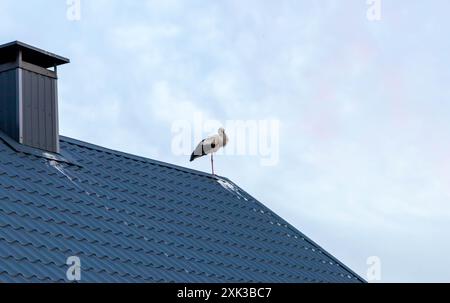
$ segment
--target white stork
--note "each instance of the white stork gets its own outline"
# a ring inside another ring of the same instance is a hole
[[[228,142],[228,138],[225,132],[225,128],[219,128],[217,135],[214,135],[205,139],[200,142],[193,152],[190,158],[191,162],[198,158],[206,155],[211,153],[211,163],[212,175],[214,175],[214,165],[213,154],[218,151],[221,147],[225,147]]]

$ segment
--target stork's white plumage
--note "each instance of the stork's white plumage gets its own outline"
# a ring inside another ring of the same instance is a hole
[[[212,173],[214,176],[214,165],[213,154],[221,148],[226,146],[228,142],[228,138],[225,132],[224,128],[219,128],[218,134],[207,138],[201,141],[195,149],[191,155],[190,160],[191,162],[198,158],[206,155],[211,153],[211,161]]]

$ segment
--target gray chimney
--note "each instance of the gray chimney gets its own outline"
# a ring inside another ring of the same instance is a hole
[[[0,45],[0,130],[19,143],[53,153],[59,153],[58,95],[57,90],[57,66],[71,62],[67,59],[59,56],[17,41],[2,45]]]

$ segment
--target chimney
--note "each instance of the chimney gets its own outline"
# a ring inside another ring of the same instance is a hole
[[[71,62],[67,59],[23,43],[16,41],[0,46],[0,130],[18,143],[53,153],[59,153],[58,95],[57,90],[57,66]]]

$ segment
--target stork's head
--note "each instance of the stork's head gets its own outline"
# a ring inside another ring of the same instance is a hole
[[[218,129],[219,136],[220,135],[224,135],[225,133],[225,129],[221,127],[221,128]]]

